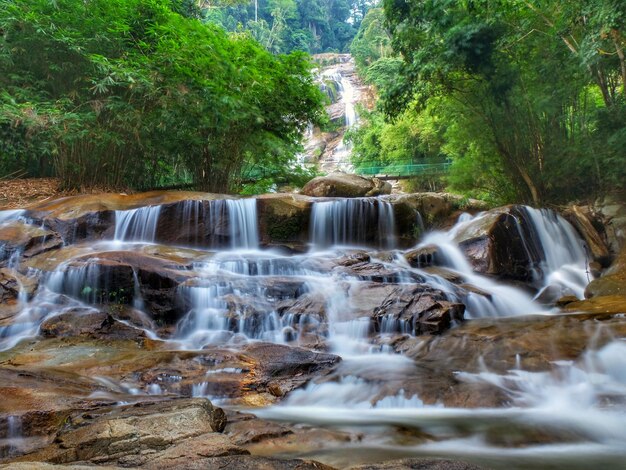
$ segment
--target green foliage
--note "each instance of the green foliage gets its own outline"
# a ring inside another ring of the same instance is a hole
[[[313,53],[334,51],[342,52],[347,50],[366,12],[373,2],[369,0],[260,0],[259,1],[222,2],[205,10],[206,21],[217,23],[230,31],[248,31],[265,47],[276,54],[297,50]]]
[[[21,0],[3,3],[0,12],[0,152],[0,172],[21,170],[35,176],[55,172],[67,187],[94,186],[144,188],[189,180],[199,189],[221,192],[239,189],[245,169],[252,165],[288,167],[300,147],[301,135],[309,122],[316,122],[322,115],[323,98],[312,79],[308,58],[300,52],[285,56],[272,56],[247,34],[227,35],[221,28],[198,21],[194,4],[183,0],[93,0],[87,3],[77,0]]]
[[[623,185],[626,168],[623,164],[624,112],[626,4],[612,0],[585,0],[544,2],[485,0],[467,2],[462,0],[408,2],[396,0],[384,0],[384,7],[395,50],[404,60],[396,82],[381,81],[385,112],[390,116],[422,115],[428,108],[437,119],[439,145],[442,152],[454,160],[448,182],[452,188],[497,202],[528,201],[537,204],[543,201],[559,202],[585,197]]]

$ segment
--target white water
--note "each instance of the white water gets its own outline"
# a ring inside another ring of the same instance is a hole
[[[476,274],[460,249],[451,239],[450,234],[441,232],[433,232],[426,235],[418,247],[423,246],[434,245],[438,247],[438,255],[444,259],[444,265],[459,273],[465,278],[466,282],[490,294],[491,300],[480,294],[470,292],[462,299],[466,306],[466,318],[473,318],[521,315],[540,312],[543,308],[534,302],[529,294],[519,289],[502,284],[483,276]],[[439,287],[450,294],[454,295],[455,289],[453,285],[443,279],[439,279]]]
[[[235,249],[255,249],[259,246],[256,204],[256,198],[248,199],[234,199],[216,200],[207,202],[191,200],[181,202],[180,219],[181,228],[185,228],[195,235],[193,242],[197,242],[202,237],[197,228],[202,221],[207,221],[211,230],[215,231],[227,220],[230,246]],[[154,243],[157,238],[157,228],[163,206],[148,206],[130,210],[116,211],[114,241],[119,242],[137,241],[147,243]],[[205,214],[205,203],[208,204],[208,214]],[[205,244],[208,249],[211,244],[207,241]]]
[[[20,210],[0,210],[0,225],[16,220],[20,219],[26,212],[25,210],[18,209]]]
[[[198,349],[213,345],[235,346],[253,340],[298,344],[316,332],[343,361],[331,380],[312,383],[290,394],[282,405],[254,412],[265,418],[327,426],[369,428],[371,434],[353,452],[376,451],[386,454],[452,456],[512,469],[515,462],[521,466],[561,465],[564,461],[599,468],[613,468],[626,457],[626,413],[623,406],[626,389],[625,344],[620,338],[597,350],[592,348],[579,362],[555,363],[552,371],[525,372],[523,358],[517,368],[505,374],[458,372],[459,381],[493,385],[509,395],[511,407],[494,409],[445,408],[439,404],[426,405],[414,391],[393,385],[415,381],[415,362],[371,341],[372,322],[364,305],[371,290],[390,283],[406,289],[422,281],[445,292],[450,300],[466,303],[468,317],[524,315],[542,310],[527,293],[475,274],[457,246],[452,241],[453,233],[429,233],[421,244],[436,244],[447,266],[485,294],[463,290],[438,275],[409,267],[402,257],[387,262],[372,260],[391,272],[387,281],[374,284],[366,276],[351,275],[345,267],[332,264],[340,257],[353,255],[353,249],[338,249],[336,245],[366,245],[373,242],[366,237],[367,230],[375,226],[374,246],[394,247],[392,205],[378,199],[318,202],[313,208],[311,242],[315,249],[307,255],[289,256],[258,250],[258,231],[255,199],[211,203],[211,217],[225,210],[230,222],[227,229],[231,249],[196,259],[194,267],[198,277],[178,290],[179,299],[190,306],[179,326],[176,339],[182,349]],[[98,289],[104,287],[96,263],[75,266],[68,262],[52,273],[9,328],[1,331],[0,350],[11,348],[20,340],[35,335],[42,320],[76,307],[97,302]],[[580,255],[565,224],[547,214],[529,212],[546,258],[540,265],[545,279],[570,265],[578,266]],[[116,240],[154,241],[160,208],[123,214],[116,227]],[[493,442],[493,436],[527,435],[532,444],[535,430],[552,437],[550,445],[521,447]],[[315,308],[281,311],[281,302],[296,295],[318,307],[319,315],[310,314]],[[427,432],[430,437],[419,443],[405,441],[394,429],[399,427]],[[399,332],[411,334],[411,326],[390,320],[381,326],[381,337]],[[204,380],[192,386],[192,396],[208,396],[211,380],[209,372]],[[184,220],[194,221],[202,217],[200,203],[186,205]],[[134,273],[134,307],[144,308],[139,279]],[[165,386],[153,382],[143,389],[146,394],[163,395]],[[118,243],[108,249],[127,249]],[[569,248],[554,253],[569,242]],[[471,222],[467,216],[460,223]]]
[[[255,249],[259,247],[259,235],[257,217],[257,208],[256,199],[252,198],[248,199],[225,200],[228,213],[231,244],[232,248]]]
[[[542,254],[536,281],[542,284],[544,288],[553,285],[561,286],[572,291],[578,298],[583,298],[585,286],[592,280],[588,268],[588,258],[585,253],[581,240],[572,226],[564,218],[552,211],[545,209],[537,209],[526,207],[524,209],[531,224],[537,235],[538,241],[537,248]]]
[[[312,246],[316,249],[321,249],[339,245],[348,246],[365,246],[373,243],[382,248],[393,248],[395,243],[394,229],[395,225],[393,207],[390,203],[378,198],[352,198],[313,203],[311,222],[311,238]]]
[[[324,75],[335,82],[339,87],[340,96],[339,97],[344,109],[344,127],[348,129],[358,124],[359,117],[356,111],[356,105],[361,97],[349,78],[342,74],[341,70],[337,68],[333,68],[326,71]],[[354,170],[350,160],[350,156],[352,152],[352,143],[346,142],[343,137],[326,161],[321,162],[324,170],[337,170],[352,173]]]
[[[116,211],[115,219],[116,223],[114,237],[114,241],[131,241],[154,242],[156,235],[156,231],[159,215],[162,207],[158,205],[156,206],[148,206],[130,210],[121,211]]]

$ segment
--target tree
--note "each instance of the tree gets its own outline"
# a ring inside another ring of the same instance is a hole
[[[585,12],[595,3],[609,4],[615,2],[539,2],[487,0],[416,1],[384,0],[384,7],[393,37],[394,48],[403,58],[402,76],[386,94],[386,112],[395,116],[407,109],[424,109],[428,104],[437,103],[440,107],[437,113],[453,115],[457,131],[444,133],[448,148],[460,149],[470,143],[471,151],[457,153],[453,172],[478,167],[462,163],[463,159],[480,159],[485,162],[496,162],[508,179],[509,194],[515,194],[514,199],[538,204],[542,201],[575,196],[581,192],[576,186],[599,189],[602,185],[601,161],[604,157],[592,148],[597,111],[602,107],[594,98],[596,90],[600,92],[606,107],[616,102],[615,84],[616,68],[610,71],[609,58],[601,53],[595,37],[607,42],[611,34],[598,32],[616,29],[614,18],[603,27],[592,27],[591,17]],[[466,140],[450,146],[459,135]]]
[[[273,56],[246,34],[229,36],[220,28],[177,13],[180,4],[162,0],[93,0],[88,3],[77,0],[19,0],[5,5],[0,12],[0,107],[0,129],[13,130],[14,140],[1,146],[14,153],[2,157],[2,162],[16,158],[35,175],[31,152],[41,152],[66,186],[105,186],[111,188],[133,187],[138,189],[187,180],[202,190],[225,192],[238,189],[244,169],[252,163],[281,161],[286,165],[294,159],[303,129],[322,114],[322,96],[313,82],[308,59],[302,54]]]

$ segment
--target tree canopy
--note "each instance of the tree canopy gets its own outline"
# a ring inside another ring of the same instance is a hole
[[[626,65],[624,60],[626,4],[615,0],[536,1],[471,0],[417,1],[383,0],[384,7],[395,50],[403,60],[399,78],[384,90],[385,110],[390,117],[407,112],[430,113],[441,137],[441,146],[455,162],[449,182],[455,187],[470,191],[478,189],[501,200],[519,200],[537,203],[583,197],[607,188],[623,185],[626,170],[623,153],[626,143],[624,90]]]
[[[287,175],[293,173],[290,167],[306,126],[323,116],[323,98],[311,77],[309,59],[303,54],[271,55],[247,33],[229,35],[221,27],[197,19],[200,13],[193,2],[161,0],[18,0],[0,3],[0,168],[4,173],[19,172],[30,175],[57,174],[66,186],[151,187],[190,181],[199,189],[218,191],[236,190],[255,166],[271,167]]]
[[[313,53],[334,51],[339,52],[347,51],[369,7],[377,2],[370,0],[235,0],[226,2],[204,2],[206,19],[220,24],[228,30],[233,31],[248,30],[267,49],[276,53],[298,50]]]

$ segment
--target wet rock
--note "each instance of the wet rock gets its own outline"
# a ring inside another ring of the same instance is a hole
[[[465,306],[461,304],[448,302],[443,293],[424,286],[414,286],[409,288],[402,286],[397,286],[374,312],[377,331],[388,333],[408,333],[413,335],[432,334],[440,334],[449,329],[453,323],[463,321]]]
[[[405,392],[415,393],[426,403],[442,403],[446,406],[477,407],[496,407],[509,405],[511,398],[500,389],[485,382],[467,381],[457,375],[457,371],[473,374],[487,371],[502,375],[515,368],[533,372],[552,370],[555,361],[579,359],[591,343],[598,349],[626,333],[626,321],[619,315],[602,313],[594,314],[579,313],[570,315],[530,316],[516,318],[478,319],[466,322],[438,336],[405,337],[399,338],[392,344],[397,351],[415,360],[416,373],[403,383]]]
[[[128,325],[117,320],[109,314],[104,312],[100,312],[87,308],[76,308],[53,317],[43,322],[40,328],[40,334],[45,337],[68,337],[85,336],[95,338],[128,339],[141,339],[145,338],[145,334],[142,330]]]
[[[293,433],[287,426],[272,422],[258,419],[253,415],[241,413],[231,413],[228,418],[228,423],[224,431],[235,444],[242,446],[267,440],[271,440]]]
[[[19,458],[23,461],[43,461],[55,463],[88,462],[94,464],[112,464],[126,467],[143,465],[155,459],[157,453],[164,451],[174,445],[205,434],[223,431],[226,424],[226,417],[223,411],[204,399],[190,399],[141,404],[97,410],[72,419],[57,435],[54,443],[38,452]]]
[[[592,281],[585,289],[585,298],[591,298],[605,296],[622,296],[626,295],[626,246],[611,266],[601,277]]]
[[[550,285],[542,289],[540,293],[538,293],[534,300],[541,305],[550,306],[558,305],[559,299],[573,297],[577,299],[574,292],[566,287],[559,285]]]
[[[469,463],[455,460],[443,459],[426,459],[412,458],[410,459],[405,459],[393,460],[379,463],[359,465],[350,468],[350,470],[480,470],[485,468]]]
[[[626,314],[626,296],[620,295],[608,295],[606,296],[599,296],[584,300],[581,301],[577,299],[577,301],[568,303],[564,308],[565,312],[596,314]]]
[[[438,265],[438,247],[434,245],[429,245],[406,252],[404,256],[411,266],[417,268],[422,268],[434,266]]]
[[[274,247],[286,247],[298,251],[305,251],[309,241],[309,226],[312,200],[307,197],[293,194],[261,195],[257,200],[257,208],[259,220],[260,241],[263,246]]]
[[[333,468],[315,461],[310,460],[290,459],[278,459],[266,457],[239,455],[234,456],[216,457],[203,459],[197,462],[192,461],[181,467],[176,467],[182,470],[221,470],[226,469],[249,470],[333,470]]]
[[[17,256],[28,258],[59,248],[64,244],[59,234],[53,231],[18,221],[0,226],[0,263],[5,262],[13,256]]]
[[[284,395],[290,391],[302,386],[314,377],[322,376],[331,372],[341,361],[340,357],[330,354],[312,352],[302,348],[270,343],[253,343],[243,347],[242,352],[248,359],[254,377],[248,387],[258,392],[266,392],[275,397]]]
[[[177,445],[170,448],[145,464],[142,468],[158,470],[165,470],[167,469],[178,470],[198,468],[201,469],[210,468],[213,458],[237,455],[245,455],[250,453],[234,443],[225,435],[217,433],[212,433],[193,438],[184,440]]]
[[[522,209],[515,206],[509,206],[502,208],[494,209],[473,220],[467,224],[456,234],[455,239],[469,260],[474,270],[479,273],[503,278],[528,282],[533,281],[541,255],[535,244],[526,242],[534,237],[532,229],[527,221]]]
[[[560,298],[556,301],[555,305],[560,308],[564,307],[574,302],[577,302],[581,299],[579,299],[574,295],[567,295]]]
[[[64,268],[64,274],[57,274],[61,280],[55,287],[59,292],[86,300],[93,304],[117,304],[124,305],[132,303],[138,291],[146,308],[158,323],[175,323],[182,313],[174,299],[177,287],[194,276],[188,269],[190,264],[182,263],[178,259],[170,260],[137,252],[123,251],[112,251],[87,255],[73,259]]]
[[[384,194],[390,194],[391,190],[391,186],[380,181],[366,178],[355,175],[338,172],[334,172],[326,176],[317,177],[307,183],[302,190],[302,194],[309,196],[320,197],[345,197],[352,198],[357,197],[374,196]]]
[[[578,232],[584,239],[592,259],[597,262],[603,267],[607,267],[612,259],[609,250],[602,236],[596,228],[596,225],[601,225],[597,215],[593,213],[591,207],[587,207],[572,205],[565,210],[563,214],[566,219],[575,227]]]
[[[334,269],[336,273],[365,281],[388,283],[407,282],[411,281],[418,282],[424,280],[419,274],[406,270],[398,266],[383,265],[385,264],[375,262],[357,261],[347,266],[341,265]]]
[[[11,323],[11,319],[19,312],[21,307],[19,300],[21,295],[27,300],[31,298],[38,286],[38,280],[34,278],[24,276],[13,270],[6,268],[0,268],[0,327],[5,326]]]
[[[228,196],[186,191],[155,191],[130,195],[122,194],[92,194],[69,197],[29,206],[28,215],[36,220],[40,220],[60,234],[67,243],[75,243],[82,240],[112,239],[115,228],[115,210],[129,210],[147,206],[162,206],[163,217],[158,218],[157,234],[165,241],[186,243],[190,245],[205,239],[220,229],[208,227],[212,231],[208,234],[204,233],[204,220],[200,220],[201,227],[195,227],[192,223],[181,219],[187,207],[195,201],[202,208],[208,207],[208,201],[232,198]]]

